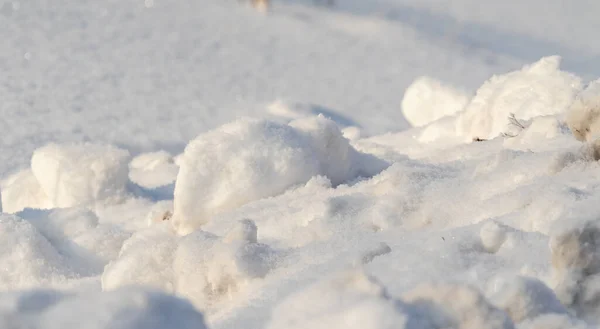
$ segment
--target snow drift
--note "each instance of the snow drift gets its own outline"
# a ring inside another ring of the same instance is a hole
[[[320,116],[295,120],[288,124],[282,124],[270,121],[253,119],[241,119],[199,136],[188,144],[184,153],[174,192],[174,206],[173,223],[181,234],[185,234],[206,223],[213,216],[255,200],[280,194],[291,187],[309,181],[311,177],[318,175],[327,176],[335,186],[361,176],[365,177],[374,175],[387,165],[374,157],[356,151],[343,136],[335,122]]]

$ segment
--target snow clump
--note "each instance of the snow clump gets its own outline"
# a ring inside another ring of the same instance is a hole
[[[465,110],[459,115],[457,123],[457,133],[470,141],[476,138],[483,139],[491,139],[502,133],[506,127],[507,119],[512,113],[518,120],[527,120],[538,116],[559,114],[565,112],[571,104],[582,87],[581,78],[559,69],[561,58],[557,56],[543,57],[538,62],[525,66],[520,70],[493,77],[481,86]]]
[[[83,143],[62,145],[56,144],[50,144],[34,151],[31,161],[31,169],[42,190],[49,200],[50,204],[54,207],[64,208],[76,206],[95,206],[97,202],[109,201],[119,199],[125,194],[127,181],[129,152],[109,145]]]
[[[372,156],[358,152],[350,144],[333,121],[320,116],[298,119],[287,124],[255,119],[241,119],[201,135],[189,143],[185,150],[174,189],[174,210],[172,222],[180,234],[187,234],[209,221],[215,215],[236,208],[252,201],[280,194],[294,186],[306,183],[314,176],[321,175],[327,176],[335,186],[360,177],[369,177],[383,170],[388,165]]]
[[[422,76],[415,80],[406,90],[402,102],[402,112],[406,120],[414,127],[420,127],[447,116],[453,115],[464,110],[470,99],[470,95],[465,92],[428,76]]]

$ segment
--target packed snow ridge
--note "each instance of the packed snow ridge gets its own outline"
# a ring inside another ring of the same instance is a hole
[[[431,329],[436,328],[590,328],[600,324],[600,225],[599,143],[600,82],[585,83],[578,77],[560,69],[560,57],[548,57],[515,71],[489,78],[473,95],[430,77],[419,78],[406,92],[401,108],[415,128],[362,139],[359,126],[311,107],[275,102],[266,109],[264,118],[241,118],[201,134],[189,142],[181,155],[160,150],[135,155],[119,147],[97,143],[50,144],[33,151],[30,166],[3,179],[0,224],[0,288],[0,326],[10,328],[291,328]]]

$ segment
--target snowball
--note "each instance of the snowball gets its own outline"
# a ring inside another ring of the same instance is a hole
[[[507,228],[495,222],[491,221],[486,223],[482,226],[480,230],[480,234],[481,242],[485,250],[491,253],[497,252],[506,240],[507,236]]]
[[[513,329],[513,323],[504,312],[491,305],[480,292],[473,288],[461,285],[448,283],[433,283],[431,284],[421,284],[416,287],[404,295],[403,300],[410,303],[415,307],[428,316],[433,322],[435,328],[452,328],[463,329],[492,328]]]
[[[321,116],[292,121],[289,125],[262,120],[242,119],[201,135],[189,143],[185,151],[175,186],[173,223],[180,234],[185,234],[206,223],[212,216],[238,207],[252,201],[280,194],[291,187],[308,182],[315,175],[326,175],[335,186],[360,176],[370,176],[383,169],[385,165],[382,161],[356,151],[342,135],[335,123]]]
[[[165,151],[154,152],[141,154],[133,158],[129,164],[129,177],[131,181],[145,188],[155,188],[171,184],[175,181],[178,171],[178,167],[169,153]]]
[[[568,314],[567,310],[559,301],[552,290],[539,280],[533,278],[521,277],[516,277],[509,279],[501,279],[496,282],[491,298],[492,302],[501,309],[505,311],[515,323],[533,319],[541,315],[553,313],[560,314]]]
[[[402,112],[406,120],[414,127],[424,126],[443,117],[453,115],[463,110],[470,100],[470,94],[430,77],[422,76],[417,79],[406,89],[402,103]]]
[[[101,292],[70,294],[64,294],[52,291],[13,292],[0,294],[0,326],[10,328],[52,329],[57,328],[109,329],[132,329],[187,328],[202,329],[206,328],[202,314],[197,311],[188,302],[175,297],[139,288],[128,288],[112,292]]]
[[[341,328],[352,329],[381,329],[408,328],[409,315],[402,304],[388,296],[383,286],[361,271],[348,271],[322,280],[288,297],[273,310],[272,319],[266,329],[302,329],[306,328],[317,329]],[[427,328],[424,326],[416,328]],[[416,320],[413,324],[418,324]]]
[[[588,85],[583,91],[579,93],[574,101],[569,107],[566,118],[566,123],[577,140],[584,141],[591,141],[600,138],[600,79],[598,79],[588,84]]]
[[[104,201],[121,196],[126,191],[127,177],[127,161],[130,153],[112,146],[83,143],[65,145],[51,144],[36,150],[31,158],[31,168],[42,189],[55,207],[69,207],[81,205],[93,205],[98,201]]]
[[[7,213],[15,213],[27,208],[47,209],[52,207],[52,203],[42,189],[41,186],[30,169],[25,169],[11,176],[4,181],[2,185],[2,193],[1,195],[3,211]]]
[[[543,58],[537,62],[526,66],[520,70],[493,77],[481,86],[464,112],[460,114],[457,124],[457,132],[469,141],[475,138],[490,139],[496,137],[506,129],[507,119],[512,112],[518,120],[528,120],[537,116],[557,114],[564,112],[569,106],[581,88],[581,81],[578,76],[559,70],[561,58],[557,56]]]

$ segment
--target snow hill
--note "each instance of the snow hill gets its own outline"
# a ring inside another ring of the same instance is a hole
[[[0,328],[251,328],[262,329],[310,328],[413,329],[446,328],[593,328],[600,325],[600,141],[600,70],[596,37],[600,5],[590,2],[533,1],[348,0],[329,7],[302,0],[277,0],[264,15],[238,1],[192,0],[63,1],[60,5],[43,0],[0,2],[0,128],[2,132],[0,159]]]

